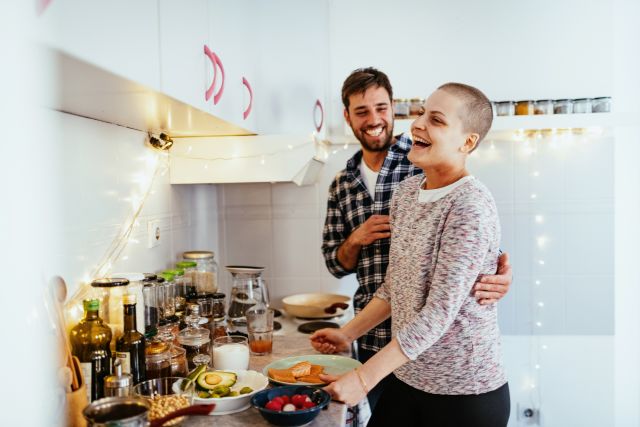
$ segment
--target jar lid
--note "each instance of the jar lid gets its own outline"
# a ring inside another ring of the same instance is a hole
[[[170,273],[165,271],[165,272],[160,273],[160,275],[159,276],[164,279],[164,280],[169,282],[173,281],[174,277],[175,277],[174,274]]]
[[[261,273],[264,271],[265,267],[252,266],[248,266],[230,265],[232,266],[227,266],[225,267],[230,273],[234,274],[252,274]]]
[[[122,296],[122,301],[123,305],[131,305],[136,304],[136,295],[134,294],[126,294]]]
[[[534,102],[539,103],[548,103],[553,101],[550,99],[540,99],[542,100],[537,100]]]
[[[211,292],[201,292],[194,295],[188,296],[187,301],[191,302],[195,302],[201,299],[213,299],[215,298],[215,294]]]
[[[156,280],[156,284],[164,283],[165,282],[165,278],[160,275],[161,276],[158,276]]]
[[[227,296],[223,293],[221,292],[217,292],[213,294],[212,297],[214,300],[223,299]]]
[[[179,274],[179,270],[175,269],[167,269],[162,272],[163,274],[167,274],[167,273],[172,275],[175,276]]]
[[[178,335],[178,341],[180,344],[193,346],[205,344],[210,342],[210,330],[203,328],[184,328]]]
[[[142,273],[132,272],[128,272],[120,273],[121,272],[112,274],[112,277],[123,278],[128,280],[131,282],[137,282],[142,281],[145,279],[145,275]]]
[[[591,101],[591,98],[580,98],[576,99],[573,99],[574,102],[582,102]]]
[[[565,102],[571,102],[571,100],[569,99],[557,99],[553,101],[556,103]]]
[[[125,286],[129,284],[129,280],[122,278],[103,278],[92,281],[91,285],[92,287],[105,288]]]
[[[515,102],[518,104],[525,103],[532,103],[535,101],[531,100],[519,100]]]
[[[176,267],[177,267],[181,269],[192,268],[197,266],[197,263],[193,261],[181,261],[176,263]]]
[[[97,299],[86,299],[88,300],[83,300],[83,307],[85,311],[95,311],[99,310],[99,300]]]
[[[145,355],[150,356],[155,356],[162,355],[168,352],[170,348],[169,344],[161,341],[154,341],[149,342],[145,348]]]
[[[210,251],[188,251],[183,253],[183,258],[186,259],[205,259],[214,258],[214,252]]]
[[[494,101],[495,104],[506,104],[510,105],[514,103],[514,101],[509,100],[507,101]]]
[[[175,271],[175,275],[179,276],[183,276],[185,272],[185,270],[181,268],[177,268],[172,271]]]
[[[609,96],[605,97],[599,97],[593,98],[594,101],[598,101],[611,100],[611,97],[607,97]]]
[[[157,275],[155,274],[148,273],[144,273],[144,277],[143,282],[149,282],[154,281],[157,279]]]

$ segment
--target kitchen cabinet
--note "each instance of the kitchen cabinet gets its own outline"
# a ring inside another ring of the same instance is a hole
[[[38,18],[38,38],[44,43],[85,61],[127,78],[155,89],[160,88],[160,71],[158,32],[158,6],[156,0],[140,0],[133,2],[125,0],[113,0],[106,2],[92,2],[81,0],[53,0]]]

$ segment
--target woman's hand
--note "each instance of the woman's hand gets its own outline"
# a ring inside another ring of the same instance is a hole
[[[322,353],[329,354],[340,352],[349,351],[352,340],[346,335],[342,329],[326,328],[317,331],[311,335],[310,340],[312,347],[316,350]]]
[[[501,254],[498,260],[498,266],[496,275],[484,275],[474,286],[474,295],[478,302],[483,305],[496,303],[508,293],[510,284],[512,283],[512,270],[509,261],[508,255],[506,252]]]
[[[326,375],[320,375],[320,378],[324,381],[331,383],[322,389],[328,392],[333,400],[343,402],[349,406],[354,406],[366,397],[366,392],[355,370],[338,377]]]

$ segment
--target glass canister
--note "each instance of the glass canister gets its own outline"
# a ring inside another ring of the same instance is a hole
[[[421,114],[423,110],[424,99],[418,98],[413,98],[410,100],[409,115],[411,117],[419,117]]]
[[[515,114],[515,105],[513,101],[498,101],[494,103],[495,109],[495,116],[511,116]]]
[[[611,111],[611,97],[597,97],[599,98],[594,98],[592,102],[592,112],[595,113],[607,113]]]
[[[144,316],[144,325],[145,337],[148,338],[153,337],[157,332],[157,330],[161,316],[162,306],[161,288],[156,284],[157,276],[154,274],[146,274],[143,280],[143,284]]]
[[[218,279],[217,275],[218,271],[218,266],[215,260],[213,251],[189,251],[183,253],[183,261],[189,261],[196,262],[196,268],[192,273],[192,282],[195,287],[197,293],[211,292],[212,293],[216,292],[218,288]]]
[[[408,118],[410,111],[410,101],[407,99],[394,99],[393,104],[393,110],[395,118]]]
[[[188,374],[188,368],[185,349],[176,345],[175,344],[176,337],[170,329],[162,329],[158,334],[159,339],[169,345],[171,372],[171,376],[176,377],[186,377]]]
[[[569,99],[557,99],[559,100],[554,100],[554,114],[572,114],[573,112],[573,101]]]
[[[122,278],[103,278],[92,281],[92,298],[98,299],[100,310],[99,315],[105,324],[109,326],[112,332],[112,337],[117,337],[123,334],[123,311],[122,296],[129,293],[129,280]],[[113,339],[110,346],[112,353],[115,349],[115,339]]]
[[[143,282],[146,276],[142,273],[129,272],[127,273],[114,273],[113,277],[125,278],[125,279],[129,280],[129,294],[133,294],[138,302],[136,306],[136,329],[141,332],[145,331],[145,319],[144,314],[145,308],[143,290]]]
[[[530,100],[520,100],[522,101],[517,101],[515,105],[515,115],[533,115],[534,113],[534,101]]]
[[[158,281],[162,286],[163,319],[168,322],[178,321],[176,314],[176,303],[175,299],[176,291],[176,287],[174,281],[174,274],[169,271],[171,270],[166,270],[157,276],[159,276]],[[164,279],[164,281],[160,283],[160,278]]]
[[[176,264],[176,270],[183,272],[182,278],[184,279],[183,281],[185,288],[186,298],[196,294],[196,290],[194,280],[194,275],[197,270],[197,263],[194,261],[181,261]]]
[[[591,113],[592,111],[592,99],[590,98],[582,98],[578,99],[574,99],[573,102],[573,112],[574,114],[578,114]]]
[[[198,304],[189,304],[190,315],[185,318],[188,326],[178,334],[178,341],[181,347],[186,350],[187,361],[189,370],[195,369],[196,365],[192,359],[199,354],[205,354],[211,357],[211,342],[209,329],[204,328],[200,326],[201,317],[199,316],[200,308]]]
[[[183,317],[186,307],[187,299],[196,293],[195,288],[192,284],[192,280],[191,275],[187,276],[184,269],[177,266],[176,268],[171,271],[175,272],[174,281],[176,288],[175,295],[176,293],[176,313],[179,317]]]
[[[553,101],[551,100],[536,100],[534,106],[534,113],[537,115],[544,115],[553,114],[554,112],[554,108]]]
[[[157,378],[171,377],[171,356],[169,344],[156,339],[147,344],[145,351],[145,356],[146,376],[147,380]]]

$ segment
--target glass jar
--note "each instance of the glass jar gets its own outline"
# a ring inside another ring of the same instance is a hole
[[[410,101],[407,99],[394,99],[393,104],[394,118],[408,118],[410,113]]]
[[[496,116],[511,116],[515,114],[515,105],[513,101],[500,101],[494,103],[495,107],[495,112]]]
[[[595,113],[607,113],[611,111],[611,97],[597,97],[599,98],[594,98],[592,104],[592,112]]]
[[[559,100],[554,100],[554,114],[572,114],[573,112],[573,104],[572,100],[568,99],[557,99]]]
[[[534,106],[534,113],[537,115],[544,115],[553,114],[554,112],[554,108],[553,101],[551,100],[536,100]]]
[[[171,372],[171,376],[176,377],[186,377],[188,374],[188,368],[185,349],[174,344],[175,343],[177,336],[172,333],[174,332],[167,329],[162,329],[158,335],[159,339],[169,345]]]
[[[410,101],[409,117],[418,117],[420,116],[423,109],[424,99],[418,98],[413,98]]]
[[[214,320],[218,322],[223,321],[226,316],[226,311],[225,300],[226,296],[224,293],[218,292],[212,295],[213,306],[212,311],[212,315]]]
[[[166,322],[176,322],[179,320],[176,315],[176,306],[175,302],[176,288],[174,281],[174,274],[167,270],[158,275],[165,281],[162,284],[162,291],[163,317]]]
[[[200,308],[198,304],[188,304],[191,314],[185,318],[188,326],[178,334],[178,341],[181,347],[186,350],[186,356],[189,370],[193,370],[196,366],[192,359],[199,354],[211,355],[211,342],[209,329],[203,328],[200,325],[201,318],[199,314]]]
[[[573,112],[574,114],[578,114],[591,113],[592,111],[592,100],[589,98],[583,98],[579,99],[574,99],[573,102]]]
[[[197,263],[194,261],[181,261],[176,264],[176,271],[182,271],[183,273],[182,277],[185,290],[185,298],[189,298],[191,296],[197,294],[194,281],[194,276],[197,269]]]
[[[156,335],[161,315],[161,302],[160,287],[156,284],[157,276],[154,274],[145,274],[143,281],[143,289],[144,325],[145,337],[150,338]]]
[[[129,280],[122,278],[103,278],[92,281],[91,286],[92,287],[91,298],[99,299],[99,304],[100,310],[99,314],[105,324],[109,326],[112,332],[112,337],[117,337],[123,334],[123,322],[124,316],[123,311],[122,296],[129,293]],[[113,339],[110,346],[112,353],[115,349],[115,339]]]
[[[517,101],[515,105],[515,115],[533,115],[534,113],[534,101],[530,100],[524,100],[520,101]]]
[[[170,348],[168,344],[159,340],[154,340],[149,342],[145,350],[145,358],[146,376],[147,380],[157,378],[171,377],[171,357]]]
[[[179,317],[183,316],[186,306],[187,300],[190,296],[195,295],[195,288],[192,284],[191,274],[190,276],[185,275],[185,269],[178,267],[170,271],[175,272],[174,281],[176,288],[175,295],[176,293],[176,313]]]
[[[183,253],[183,261],[192,261],[197,263],[196,268],[192,273],[192,283],[196,288],[196,292],[209,292],[213,293],[217,291],[218,287],[218,279],[217,275],[218,271],[218,266],[215,260],[213,251],[189,251]]]

